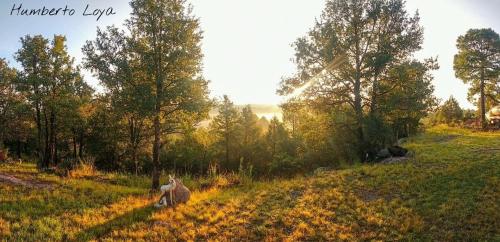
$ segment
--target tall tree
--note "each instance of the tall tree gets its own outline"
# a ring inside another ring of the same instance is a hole
[[[151,94],[151,80],[146,71],[141,64],[141,61],[135,53],[133,39],[115,27],[107,27],[105,31],[97,29],[97,37],[95,41],[87,41],[86,45],[82,49],[85,55],[84,62],[84,66],[95,74],[110,95],[112,110],[120,121],[125,122],[128,128],[127,149],[131,159],[135,165],[135,170],[137,175],[139,168],[139,158],[138,160],[139,147],[147,140],[147,129],[154,105],[154,100]]]
[[[43,113],[45,121],[45,137],[46,143],[45,162],[47,164],[51,163],[56,164],[58,160],[58,136],[61,129],[61,124],[67,116],[71,115],[69,110],[76,111],[75,109],[67,108],[74,101],[73,96],[75,92],[75,82],[84,84],[78,71],[73,65],[74,59],[67,54],[66,40],[65,36],[55,35],[49,48],[49,68],[47,82],[44,88],[47,94],[44,99],[44,111]]]
[[[240,142],[242,153],[241,155],[245,162],[254,162],[256,147],[258,143],[259,139],[263,132],[263,130],[258,126],[258,122],[259,118],[252,110],[251,106],[249,105],[242,108],[240,120],[242,140]]]
[[[236,157],[236,152],[235,146],[237,143],[236,139],[240,130],[239,124],[240,114],[235,106],[226,94],[221,102],[218,107],[218,115],[214,117],[211,124],[211,128],[220,139],[222,145],[222,150],[224,150],[224,166],[227,168],[235,168],[236,162],[239,161],[232,162],[234,157]]]
[[[271,156],[272,157],[274,158],[279,152],[285,151],[285,149],[282,149],[283,144],[287,141],[288,137],[288,133],[285,128],[282,122],[279,121],[277,117],[273,117],[270,121],[270,122],[267,135],[266,134],[266,139],[270,150]]]
[[[35,36],[26,36],[21,39],[21,48],[15,55],[16,60],[20,63],[23,70],[21,73],[23,81],[21,86],[34,110],[35,114],[34,116],[37,130],[36,147],[38,158],[38,167],[43,168],[49,166],[44,161],[45,151],[43,147],[42,112],[42,99],[45,94],[42,89],[46,84],[48,78],[49,60],[48,45],[49,41],[40,35]]]
[[[475,95],[479,94],[479,103],[481,122],[484,128],[486,124],[486,99],[489,98],[498,102],[499,100],[495,100],[500,84],[500,38],[498,34],[491,29],[470,29],[465,35],[461,36],[457,39],[457,47],[459,51],[454,58],[454,68],[456,76],[465,82],[471,84],[469,91],[469,99],[473,100]]]
[[[134,49],[147,73],[146,77],[151,85],[151,94],[154,99],[154,107],[152,114],[154,133],[154,139],[152,147],[153,172],[152,179],[152,189],[159,189],[159,176],[160,150],[163,145],[162,136],[176,131],[183,119],[188,118],[203,119],[208,112],[208,98],[207,82],[201,75],[202,54],[200,45],[202,37],[200,29],[199,20],[192,15],[191,9],[184,0],[135,0],[131,2],[133,16],[126,22],[134,44]]]
[[[382,94],[379,87],[379,83],[390,66],[398,63],[410,57],[412,53],[420,49],[423,38],[423,33],[419,23],[419,17],[417,13],[412,17],[406,12],[403,0],[386,1],[378,0],[329,0],[320,18],[306,36],[298,39],[294,44],[296,52],[295,61],[299,72],[292,78],[284,79],[278,92],[283,95],[288,95],[303,89],[302,97],[317,107],[331,111],[334,107],[347,105],[354,110],[357,141],[358,141],[358,155],[362,160],[367,149],[363,126],[365,114],[365,107],[370,107],[372,113],[377,113],[378,102]]]
[[[436,59],[428,59],[422,62],[414,60],[403,62],[390,68],[385,78],[380,80],[379,89],[380,94],[379,109],[380,113],[384,116],[392,130],[395,139],[402,137],[407,137],[415,133],[418,129],[419,121],[426,116],[437,106],[437,100],[433,94],[434,90],[432,83],[434,79],[430,72],[439,68]],[[380,131],[375,130],[377,136],[382,136]]]

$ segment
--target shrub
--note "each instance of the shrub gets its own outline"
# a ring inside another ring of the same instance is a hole
[[[303,164],[297,159],[293,157],[286,154],[278,154],[269,165],[269,173],[272,175],[291,177],[302,170],[303,168]]]
[[[439,109],[437,113],[436,118],[437,123],[445,123],[451,125],[457,124],[461,122],[464,116],[463,111],[459,105],[457,100],[452,96],[439,108]]]
[[[253,166],[250,164],[248,163],[245,167],[245,165],[242,158],[240,161],[240,163],[238,173],[239,180],[244,184],[249,184],[252,182],[253,178]]]

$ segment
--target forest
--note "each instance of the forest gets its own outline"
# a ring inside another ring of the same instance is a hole
[[[419,61],[414,54],[422,49],[424,34],[419,13],[407,12],[404,0],[327,0],[320,16],[304,35],[293,42],[295,73],[282,78],[275,92],[287,100],[280,104],[282,117],[267,118],[258,116],[250,105],[236,105],[227,94],[213,99],[210,94],[210,81],[203,76],[203,60],[201,20],[195,16],[189,3],[184,0],[131,0],[132,13],[122,26],[111,26],[97,29],[96,38],[88,40],[81,48],[83,58],[80,66],[68,52],[66,35],[28,35],[20,37],[20,47],[13,57],[20,68],[16,68],[5,59],[0,59],[0,163],[22,163],[18,169],[2,164],[2,171],[14,171],[29,164],[37,164],[30,172],[52,179],[77,179],[78,173],[91,168],[91,174],[107,174],[102,181],[107,181],[109,174],[130,177],[112,184],[128,186],[136,179],[153,191],[158,191],[168,174],[183,178],[193,191],[203,191],[203,180],[217,175],[237,178],[241,182],[284,182],[287,189],[299,183],[297,179],[324,171],[352,169],[342,173],[334,173],[328,178],[313,178],[312,182],[320,189],[324,181],[338,183],[336,179],[348,174],[360,179],[367,174],[383,179],[380,170],[369,171],[370,167],[384,160],[381,151],[410,140],[410,152],[421,151],[416,157],[438,163],[425,155],[426,142],[449,142],[443,132],[458,133],[452,137],[472,137],[491,151],[499,149],[482,143],[486,139],[496,142],[500,125],[500,87],[500,36],[491,28],[471,29],[464,33],[453,44],[458,50],[454,57],[454,70],[456,77],[469,85],[468,98],[477,108],[464,110],[453,96],[443,101],[435,96],[433,72],[440,68],[435,55]],[[391,240],[411,237],[444,240],[454,240],[453,235],[433,232],[436,237],[425,237],[419,228],[432,219],[427,220],[431,211],[421,206],[423,221],[410,210],[399,209],[376,226],[391,226],[410,213],[408,225],[410,237],[370,237],[369,229],[360,231],[357,238]],[[134,215],[80,235],[76,232],[68,237],[77,240],[98,239],[105,234],[115,240],[148,237],[116,237],[109,231],[126,226],[127,221],[152,214],[150,207]],[[311,235],[305,227],[300,234],[294,234],[296,240],[318,240],[343,239],[337,235],[321,234]],[[498,239],[498,227],[464,238],[475,239]],[[83,77],[83,69],[99,80],[102,91],[94,90]],[[262,234],[244,234],[239,238],[264,239],[274,234],[262,226]],[[402,180],[395,178],[406,202],[412,193]],[[498,161],[489,179],[485,184],[498,184]],[[370,186],[380,185],[388,191],[391,185],[384,180],[373,180]],[[0,236],[4,224],[16,218],[0,215]],[[204,240],[211,237],[199,237],[182,234],[182,240]],[[268,193],[258,193],[257,188],[245,188],[259,199]],[[116,196],[137,195],[135,190],[118,191]],[[293,226],[274,220],[273,228]],[[101,193],[95,192],[97,204],[105,203]],[[51,234],[53,240],[67,240],[67,236]],[[487,153],[486,160],[498,158],[498,153]],[[11,213],[15,211],[0,205],[0,211]],[[495,219],[484,214],[482,224]],[[13,224],[6,230],[21,234]],[[339,188],[348,203],[352,193],[345,193]],[[465,143],[452,143],[448,149],[461,146]],[[491,199],[498,201],[498,186]],[[195,193],[194,199],[204,199],[202,193]],[[350,183],[345,186],[353,189],[360,184]],[[407,170],[398,167],[398,171],[410,176]],[[474,132],[488,137],[481,141]],[[280,231],[277,238],[284,238],[286,231]],[[369,215],[377,217],[378,212],[369,210]],[[452,154],[457,160],[466,154]],[[135,200],[138,206],[148,202]],[[323,214],[329,208],[318,208]],[[72,207],[61,202],[70,212]],[[165,237],[154,237],[148,239],[159,240]],[[347,232],[340,225],[337,230]],[[434,149],[428,154],[439,154]]]

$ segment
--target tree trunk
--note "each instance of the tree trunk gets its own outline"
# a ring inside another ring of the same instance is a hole
[[[57,133],[54,132],[54,140],[53,144],[54,150],[54,157],[53,161],[54,165],[56,165],[57,166],[59,162],[58,151],[58,144],[57,146],[58,142]]]
[[[44,158],[45,157],[44,153],[42,149],[42,134],[41,113],[41,107],[39,93],[39,87],[38,85],[35,81],[32,85],[35,98],[34,100],[36,113],[35,120],[37,128],[37,138],[36,149],[38,157],[38,163],[37,165],[39,169],[49,167],[45,165]],[[33,64],[34,70],[32,74],[35,76],[39,75],[38,74],[38,70],[37,69],[38,63],[36,55],[32,64]]]
[[[44,146],[45,146],[44,150],[45,150],[43,162],[43,167],[48,168],[50,163],[51,154],[50,143],[50,136],[49,123],[46,112],[44,112],[45,128],[44,139],[45,141]]]
[[[159,179],[160,175],[159,168],[159,155],[161,143],[161,136],[160,117],[161,109],[162,87],[162,82],[161,71],[158,69],[157,74],[156,87],[155,113],[154,122],[154,132],[153,155],[153,169],[152,186],[152,190],[159,190]]]
[[[22,144],[20,140],[17,140],[17,155],[18,159],[21,159],[22,148]]]
[[[56,120],[55,113],[53,112],[51,112],[50,119],[50,145],[51,155],[50,160],[53,165],[57,165],[57,145],[56,126]]]
[[[35,88],[36,101],[35,99],[36,118],[35,116],[36,121],[37,131],[37,147],[36,147],[38,158],[38,168],[47,168],[47,166],[45,166],[44,157],[44,153],[42,149],[42,132],[41,115],[40,104],[38,98],[38,92]]]
[[[135,166],[135,175],[138,176],[138,172],[139,166],[137,156],[135,150],[133,153],[133,158]]]
[[[226,156],[226,163],[229,167],[230,162],[229,164],[229,136],[227,133],[225,136],[225,140]]]
[[[484,80],[484,68],[481,69],[480,92],[480,101],[481,119],[481,125],[484,130],[486,127],[486,115],[485,98],[485,94],[484,89],[485,85]]]
[[[135,174],[137,177],[139,166],[138,168],[137,150],[139,138],[139,127],[136,127],[139,125],[132,116],[130,119],[129,117],[129,128],[130,144],[132,155],[132,159],[134,163],[135,167]]]
[[[73,131],[73,156],[76,161],[77,155],[77,144],[76,133],[77,132]]]
[[[78,154],[80,159],[83,159],[83,152],[84,140],[84,136],[82,131],[80,134],[79,141]]]
[[[372,94],[370,106],[370,111],[372,115],[376,113],[377,105],[377,101],[378,95],[377,97],[378,87],[378,73],[376,73],[373,80],[372,90]]]
[[[152,160],[153,166],[152,187],[152,190],[157,190],[159,187],[159,161],[160,139],[160,120],[159,113],[155,115],[154,122],[154,133],[153,154],[153,162]]]
[[[164,78],[162,56],[163,52],[161,46],[159,46],[159,42],[161,42],[157,35],[158,33],[155,24],[154,28],[153,33],[154,44],[153,42],[154,56],[153,54],[154,62],[154,69],[153,73],[156,80],[156,85],[154,119],[154,133],[153,154],[153,158],[152,165],[153,163],[152,186],[152,190],[156,192],[159,188],[160,170],[159,154],[161,146],[161,128],[160,123],[161,107],[163,96],[163,84]]]
[[[203,165],[206,159],[207,153],[206,147],[203,152],[203,157],[201,161],[200,162],[200,168],[199,173],[200,175],[203,174]]]
[[[364,145],[363,122],[362,97],[361,99],[361,84],[360,75],[358,72],[354,85],[354,106],[356,117],[356,124],[358,144],[358,156],[362,162],[365,159],[364,154],[365,154]]]

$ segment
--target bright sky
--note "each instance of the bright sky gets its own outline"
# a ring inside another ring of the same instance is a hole
[[[211,81],[210,88],[214,97],[228,94],[237,104],[279,104],[283,99],[274,93],[282,77],[294,73],[294,66],[290,60],[294,53],[291,44],[299,37],[304,35],[313,24],[315,18],[319,16],[324,6],[324,0],[189,0],[193,5],[195,15],[201,19],[201,26],[204,32],[203,49],[205,55],[204,64],[204,76]],[[97,26],[103,27],[112,24],[121,25],[131,11],[126,0],[65,0],[51,1],[29,0],[1,0],[0,5],[0,27],[2,34],[0,41],[0,57],[6,58],[15,66],[12,56],[20,46],[19,38],[27,34],[41,34],[47,37],[57,34],[65,34],[68,39],[68,47],[71,54],[79,62],[82,56],[81,49],[86,40],[94,39]],[[467,88],[460,80],[455,79],[452,65],[453,55],[457,52],[455,42],[458,36],[465,33],[469,28],[490,27],[500,33],[500,0],[407,0],[407,7],[412,13],[418,8],[421,15],[421,23],[425,29],[424,34],[425,38],[423,50],[417,54],[417,58],[437,56],[441,69],[435,73],[436,96],[446,100],[450,95],[454,95],[464,107],[473,107],[466,99]],[[22,3],[25,8],[57,7],[67,7],[76,9],[74,16],[43,17],[9,16],[14,4]],[[82,17],[86,4],[90,5],[89,9],[113,7],[117,15],[103,17],[98,21],[92,16]],[[99,82],[86,73],[86,79],[92,86],[97,86]]]

